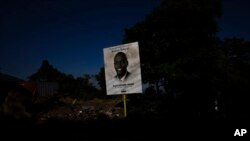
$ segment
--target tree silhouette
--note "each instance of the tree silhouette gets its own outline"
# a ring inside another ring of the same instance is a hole
[[[51,82],[55,82],[59,84],[59,93],[77,98],[83,98],[90,99],[95,97],[97,92],[97,90],[90,82],[90,76],[88,75],[82,76],[84,77],[79,77],[75,79],[72,74],[66,74],[59,71],[51,65],[49,64],[48,60],[44,60],[41,66],[36,73],[33,74],[28,78],[32,81],[36,81],[41,82],[39,81]]]
[[[63,78],[63,73],[62,73],[56,69],[51,65],[49,64],[48,60],[43,60],[41,67],[38,70],[38,71],[30,76],[29,75],[29,80],[36,81],[57,81],[61,79],[62,76]]]
[[[218,105],[219,110],[224,117],[235,118],[249,118],[249,99],[250,87],[249,89],[250,81],[250,73],[249,75],[250,67],[250,42],[240,38],[225,38],[221,43],[221,50],[224,52],[225,56],[228,60],[225,64],[224,62],[225,69],[223,73],[224,77],[223,86],[222,84],[221,89],[222,93],[218,96],[219,107]]]
[[[104,67],[101,67],[99,73],[95,76],[97,81],[98,81],[98,85],[100,86],[102,92],[105,93],[106,93],[106,85],[105,76]]]
[[[220,1],[216,0],[207,1],[203,0],[181,0],[177,1],[173,0],[163,0],[159,6],[142,21],[130,28],[125,30],[124,44],[125,42],[139,41],[142,67],[142,77],[145,82],[153,83],[157,84],[163,80],[164,86],[168,96],[174,98],[178,97],[178,105],[172,107],[178,107],[179,113],[192,116],[204,116],[209,115],[214,112],[214,101],[216,93],[216,86],[214,82],[221,77],[219,75],[223,70],[220,69],[220,62],[223,62],[224,57],[218,47],[219,43],[219,39],[215,36],[218,29],[217,26],[217,20],[221,15]]]

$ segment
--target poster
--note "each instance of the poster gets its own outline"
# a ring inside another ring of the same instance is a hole
[[[105,72],[106,86],[107,95],[111,95],[128,94],[142,93],[141,71],[140,63],[139,48],[138,42],[134,42],[132,43],[124,44],[103,49],[104,57]]]

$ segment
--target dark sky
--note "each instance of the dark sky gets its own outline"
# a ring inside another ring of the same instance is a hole
[[[56,68],[62,72],[72,74],[76,77],[86,74],[94,74],[98,73],[100,68],[103,64],[103,48],[121,44],[124,29],[132,26],[136,23],[143,20],[146,15],[156,6],[158,5],[160,0],[1,0],[0,5],[0,72],[18,77],[24,79],[37,71],[41,64],[42,60],[46,59]],[[241,37],[250,40],[250,17],[249,2],[246,0],[224,0],[223,5],[223,15],[219,22],[220,32],[217,34],[221,37]]]
[[[236,37],[243,38],[249,41],[250,41],[250,1],[248,0],[223,0],[222,7],[222,16],[220,20],[219,18],[219,30],[220,30],[218,34],[221,38],[228,37]]]

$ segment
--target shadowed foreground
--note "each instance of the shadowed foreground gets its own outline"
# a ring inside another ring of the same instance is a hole
[[[17,121],[18,120],[2,119],[1,124],[2,138],[10,140],[14,139],[29,140],[85,140],[116,140],[120,141],[127,140],[159,140],[173,138],[184,137],[233,137],[236,128],[244,128],[248,129],[249,126],[243,120],[234,122],[230,121],[223,121],[193,120],[173,119],[151,120],[143,120],[127,118],[127,119],[112,120],[108,119],[99,119],[94,121],[84,122],[77,122],[51,121],[41,124],[35,124],[30,121],[21,120]]]

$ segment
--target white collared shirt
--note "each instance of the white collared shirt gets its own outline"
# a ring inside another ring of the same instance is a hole
[[[123,82],[124,81],[126,77],[128,72],[126,72],[126,73],[120,80],[118,77],[117,75],[118,80]]]

